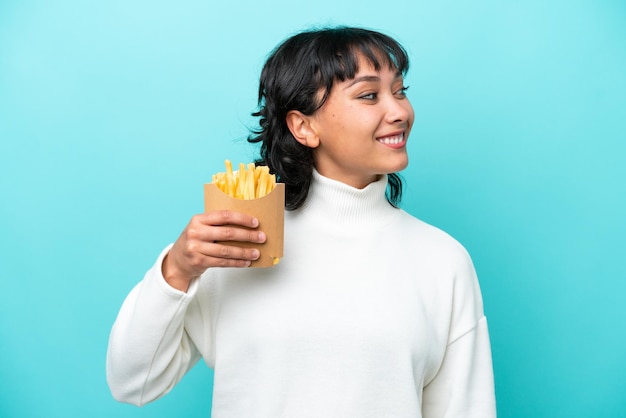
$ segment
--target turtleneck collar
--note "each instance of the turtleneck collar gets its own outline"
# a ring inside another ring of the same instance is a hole
[[[392,216],[399,212],[387,200],[385,194],[389,178],[385,174],[378,180],[361,189],[356,188],[335,180],[323,176],[314,169],[312,180],[307,199],[301,210],[307,216],[315,216],[326,226],[343,229],[350,228],[370,228],[387,224]]]

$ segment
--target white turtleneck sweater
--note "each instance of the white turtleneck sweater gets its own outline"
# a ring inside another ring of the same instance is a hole
[[[392,206],[385,200],[386,177],[360,190],[315,174],[307,201],[301,209],[286,213],[284,257],[276,268],[209,269],[184,293],[171,288],[162,277],[161,264],[168,247],[124,302],[111,333],[107,358],[107,378],[114,397],[121,401],[141,405],[165,395],[201,357],[214,369],[212,417],[241,418],[265,417],[312,418],[495,417],[495,401],[489,337],[479,286],[470,257],[461,245],[445,233]]]

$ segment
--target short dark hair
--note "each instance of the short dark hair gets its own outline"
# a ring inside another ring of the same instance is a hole
[[[387,35],[367,29],[342,26],[301,32],[285,40],[271,52],[261,72],[258,99],[259,109],[251,115],[259,118],[259,129],[253,130],[247,140],[252,143],[261,143],[260,156],[256,164],[269,166],[271,172],[276,174],[278,181],[286,184],[285,208],[291,211],[299,208],[306,200],[311,182],[314,165],[313,150],[296,141],[286,123],[287,112],[296,110],[310,116],[324,104],[335,82],[354,78],[358,70],[358,55],[364,56],[378,72],[384,64],[405,75],[409,67],[409,58],[404,48],[396,41]],[[402,196],[403,181],[397,173],[390,173],[386,199],[394,206],[398,206]],[[324,93],[319,99],[320,90]]]

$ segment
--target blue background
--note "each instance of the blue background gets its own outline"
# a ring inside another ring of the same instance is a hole
[[[392,2],[319,0],[313,3],[243,1],[211,3],[207,1],[35,1],[0,0],[0,417],[207,417],[210,411],[212,374],[201,362],[168,396],[142,408],[119,404],[110,397],[105,379],[105,355],[109,330],[125,295],[151,265],[161,249],[176,238],[192,214],[202,210],[202,184],[223,167],[224,158],[247,163],[255,153],[245,140],[256,103],[257,79],[266,54],[287,35],[312,25],[331,23],[361,25],[386,32],[405,45],[413,60],[407,82],[417,118],[409,144],[411,163],[404,176],[408,183],[403,208],[449,232],[470,250],[478,271],[491,330],[499,417],[619,417],[626,411],[626,271],[626,192],[626,3],[622,1],[398,1]]]

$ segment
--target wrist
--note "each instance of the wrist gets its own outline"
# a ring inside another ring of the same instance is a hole
[[[185,292],[188,290],[192,279],[179,270],[171,261],[168,253],[164,258],[162,264],[162,274],[165,281],[172,287],[180,291]]]

